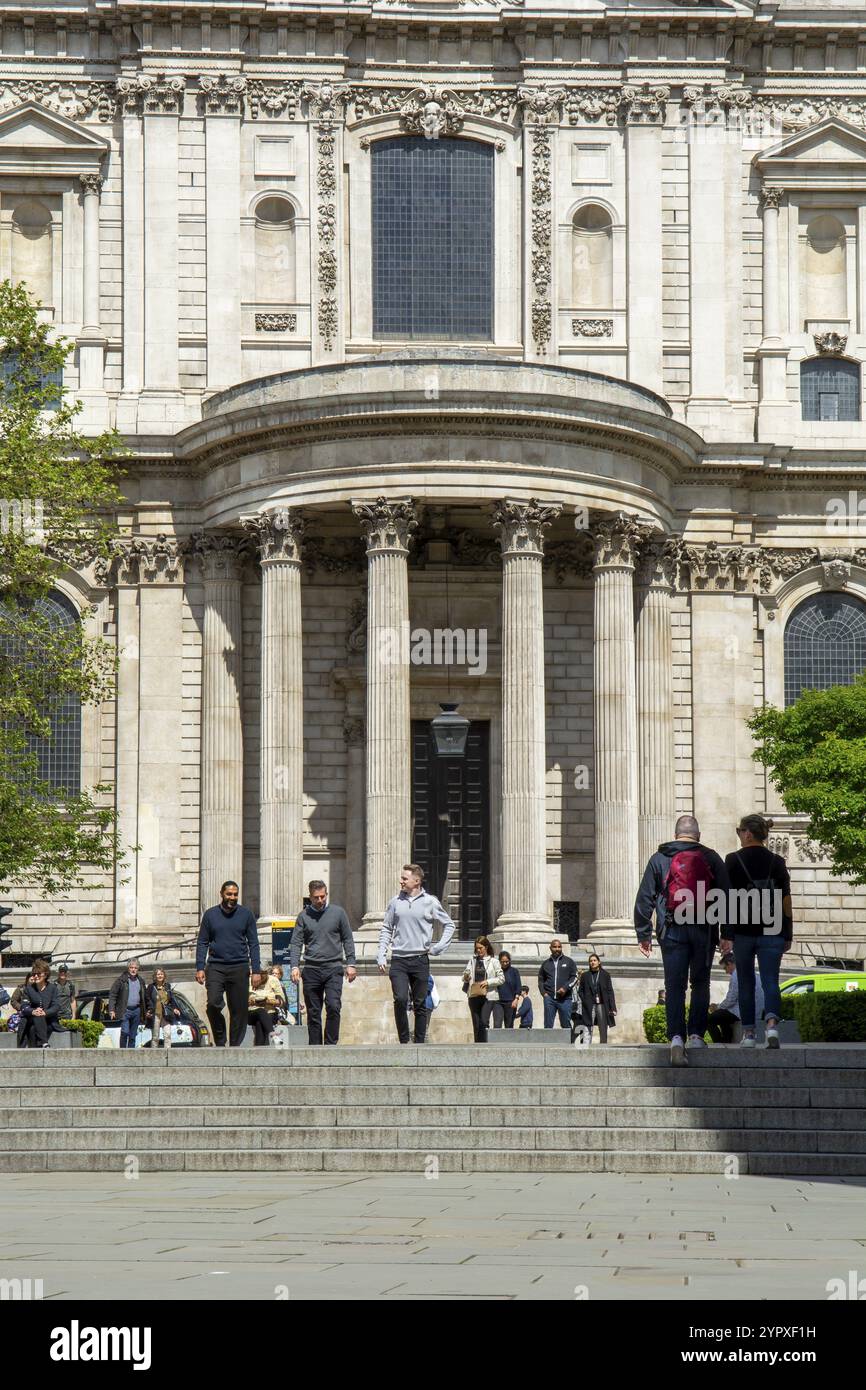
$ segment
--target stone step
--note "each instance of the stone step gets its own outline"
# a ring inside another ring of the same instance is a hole
[[[323,1172],[352,1175],[363,1173],[416,1173],[423,1177],[434,1177],[439,1173],[482,1172],[497,1174],[512,1172],[556,1173],[617,1172],[680,1174],[707,1173],[727,1177],[751,1174],[808,1177],[830,1176],[840,1178],[866,1177],[866,1154],[794,1152],[775,1153],[668,1150],[615,1151],[609,1150],[491,1150],[447,1151],[437,1154],[435,1171],[422,1151],[382,1149],[324,1150],[274,1148],[251,1151],[157,1149],[136,1151],[136,1172],[233,1172],[306,1173]],[[46,1151],[10,1154],[5,1171],[32,1172],[119,1172],[129,1160],[117,1152],[90,1153],[54,1147]]]
[[[387,1105],[270,1104],[266,1107],[218,1103],[160,1106],[158,1112],[148,1105],[95,1105],[92,1090],[85,1105],[10,1108],[4,1115],[6,1131],[83,1129],[104,1130],[153,1127],[156,1122],[173,1132],[177,1129],[259,1126],[265,1117],[269,1127],[331,1127],[343,1129],[357,1126],[474,1127],[505,1130],[517,1126],[567,1129],[576,1132],[603,1124],[614,1128],[679,1129],[737,1128],[793,1131],[866,1132],[866,1110],[852,1108],[736,1106],[690,1105],[555,1104],[496,1106],[400,1103]]]

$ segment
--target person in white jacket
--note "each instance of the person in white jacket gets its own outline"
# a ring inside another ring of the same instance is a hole
[[[727,953],[721,959],[729,979],[728,993],[718,1006],[710,1006],[707,1028],[713,1043],[729,1043],[733,1041],[734,1029],[740,1021],[738,978],[733,953]],[[761,1018],[764,1010],[764,999],[760,978],[756,976],[756,990],[755,995],[756,1017]]]
[[[468,962],[463,977],[473,1028],[474,1042],[486,1043],[488,1039],[488,1027],[493,1004],[498,1001],[498,987],[504,983],[504,972],[492,945],[486,936],[479,936],[474,942],[474,953]]]

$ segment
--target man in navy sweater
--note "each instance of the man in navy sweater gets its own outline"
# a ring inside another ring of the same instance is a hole
[[[220,1047],[226,1046],[226,1031],[223,1010],[224,994],[227,999],[230,1024],[229,1045],[236,1048],[242,1044],[247,1028],[250,973],[260,971],[260,951],[255,917],[249,909],[239,904],[239,887],[232,881],[227,881],[220,889],[221,904],[204,911],[198,937],[196,955],[196,980],[207,987],[207,1013],[214,1045]]]

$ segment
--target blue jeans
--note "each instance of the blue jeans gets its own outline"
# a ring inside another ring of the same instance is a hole
[[[706,928],[685,926],[679,929],[687,933],[686,939],[671,941],[666,938],[660,942],[664,970],[667,1030],[669,1040],[676,1036],[697,1035],[703,1038],[707,1024],[710,989],[710,975],[712,959]],[[687,1030],[685,1007],[686,989],[690,982],[691,992]]]
[[[543,996],[544,1024],[545,1029],[554,1027],[556,1017],[558,1013],[561,1027],[570,1029],[571,1022],[572,999],[570,993],[563,1001],[547,995]]]
[[[766,935],[754,936],[741,934],[734,937],[733,946],[737,972],[740,1021],[744,1028],[755,1028],[755,960],[757,959],[764,996],[764,1015],[779,1020],[781,1013],[781,1002],[779,976],[784,948],[787,943],[781,935]]]
[[[120,1048],[131,1048],[135,1046],[135,1039],[138,1027],[141,1021],[141,1010],[137,1006],[131,1009],[127,1009],[121,1021],[121,1029]]]

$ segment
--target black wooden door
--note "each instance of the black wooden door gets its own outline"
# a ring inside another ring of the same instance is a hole
[[[455,922],[461,939],[470,939],[489,930],[489,722],[472,721],[464,758],[438,758],[428,721],[412,721],[412,753],[413,860],[425,868],[425,886],[439,897]]]

